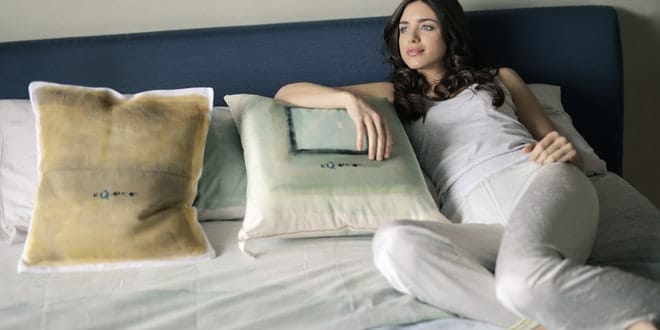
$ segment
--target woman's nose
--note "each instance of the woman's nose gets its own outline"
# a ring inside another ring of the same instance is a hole
[[[416,31],[412,31],[409,35],[409,39],[408,42],[411,43],[415,43],[419,42],[419,37],[417,32]]]

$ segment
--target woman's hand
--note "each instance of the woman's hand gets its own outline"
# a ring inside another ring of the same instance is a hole
[[[559,134],[551,121],[545,113],[538,101],[536,97],[522,79],[513,69],[507,68],[501,68],[498,75],[509,91],[515,106],[516,114],[520,121],[539,142],[527,145],[522,149],[525,153],[529,154],[529,158],[539,164],[547,164],[555,162],[570,162],[582,169],[583,165],[581,156],[567,138]]]
[[[368,154],[370,160],[382,160],[390,157],[392,142],[391,134],[387,121],[364,100],[361,96],[369,96],[385,98],[391,103],[395,95],[391,82],[379,82],[337,87],[329,87],[307,82],[299,82],[285,85],[275,94],[275,99],[287,103],[307,107],[328,108],[332,109],[345,108],[356,126],[357,132],[356,149],[363,150],[365,134],[368,140]]]
[[[567,138],[561,135],[556,131],[552,131],[545,135],[538,143],[526,145],[523,149],[523,152],[529,154],[529,158],[539,164],[547,164],[555,162],[573,162],[577,157],[577,151]]]
[[[354,122],[357,132],[357,137],[356,146],[358,150],[363,150],[364,141],[365,135],[368,140],[368,157],[372,160],[383,160],[390,157],[392,145],[392,139],[390,130],[387,121],[365,101],[360,97],[353,95],[352,101],[347,104],[346,108],[347,112]]]

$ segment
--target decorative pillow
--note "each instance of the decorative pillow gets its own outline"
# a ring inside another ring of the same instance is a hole
[[[198,220],[212,220],[235,219],[243,218],[245,211],[246,189],[247,180],[240,138],[232,117],[227,107],[216,107],[213,111],[205,148],[203,170],[198,185],[198,194],[194,204],[198,213]]]
[[[28,230],[37,183],[37,157],[34,113],[29,100],[0,100],[0,234],[0,239],[13,243],[19,243],[24,241]]]
[[[345,110],[299,108],[286,106],[268,98],[256,95],[226,95],[225,100],[229,106],[241,136],[248,180],[245,218],[239,234],[239,245],[246,254],[250,254],[245,245],[248,240],[269,237],[300,237],[333,236],[371,233],[381,224],[396,219],[447,221],[440,213],[429,192],[413,150],[392,106],[386,100],[372,99],[368,101],[388,120],[395,143],[389,160],[381,161],[370,161],[364,152],[355,150],[356,130]]]
[[[37,118],[38,166],[39,181],[32,220],[18,271],[62,271],[100,269],[188,261],[214,257],[214,252],[196,218],[196,213],[192,205],[202,167],[205,138],[208,130],[213,90],[209,88],[197,88],[163,91],[152,91],[126,96],[108,88],[94,88],[38,82],[29,85],[30,97]]]
[[[37,165],[37,146],[34,114],[30,100],[14,99],[16,100],[0,100],[0,141],[3,151],[0,156],[0,240],[14,244],[24,242],[28,229],[33,208],[34,196],[38,182]],[[237,219],[244,217],[246,176],[240,139],[231,115],[227,107],[217,107],[213,109],[205,150],[203,171],[198,186],[198,194],[194,204],[200,221],[208,220]]]
[[[544,110],[556,127],[559,133],[567,137],[583,157],[585,174],[589,176],[597,174],[603,174],[607,172],[606,163],[598,156],[580,133],[576,129],[573,125],[572,120],[569,114],[565,112],[561,102],[561,90],[559,86],[544,84],[527,84],[532,92],[537,98]]]

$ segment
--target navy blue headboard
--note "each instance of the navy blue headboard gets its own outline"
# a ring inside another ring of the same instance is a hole
[[[216,104],[222,104],[222,96],[231,93],[253,93],[272,96],[282,84],[294,81],[312,81],[330,85],[340,85],[382,80],[389,77],[389,67],[385,62],[382,34],[385,17],[216,28],[0,43],[0,98],[28,98],[27,86],[30,81],[41,80],[92,86],[107,86],[126,94],[151,89],[180,88],[194,86],[214,87]],[[617,16],[614,8],[602,6],[577,6],[475,11],[467,13],[475,45],[484,63],[514,67],[526,81],[562,85],[564,105],[573,118],[576,126],[600,156],[606,160],[611,171],[622,174],[623,114],[621,54]]]

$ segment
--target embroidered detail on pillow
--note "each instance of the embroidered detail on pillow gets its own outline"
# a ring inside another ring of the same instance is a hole
[[[307,237],[370,234],[381,224],[397,219],[447,221],[439,212],[428,190],[420,167],[405,132],[392,107],[386,100],[368,99],[372,106],[388,120],[394,143],[390,159],[383,161],[371,161],[361,152],[354,150],[355,130],[354,124],[344,110],[291,108],[266,97],[246,94],[224,96],[241,136],[248,180],[245,218],[239,234],[239,245],[245,253],[250,254],[245,245],[248,240],[270,237]]]
[[[123,95],[111,89],[34,82],[29,85],[30,97],[37,118],[38,168],[39,180],[33,216],[22,257],[19,263],[19,271],[75,271],[185,262],[214,257],[214,252],[197,220],[196,212],[192,205],[202,167],[204,147],[208,129],[213,91],[209,88],[197,88],[163,91],[149,91],[133,95]]]

